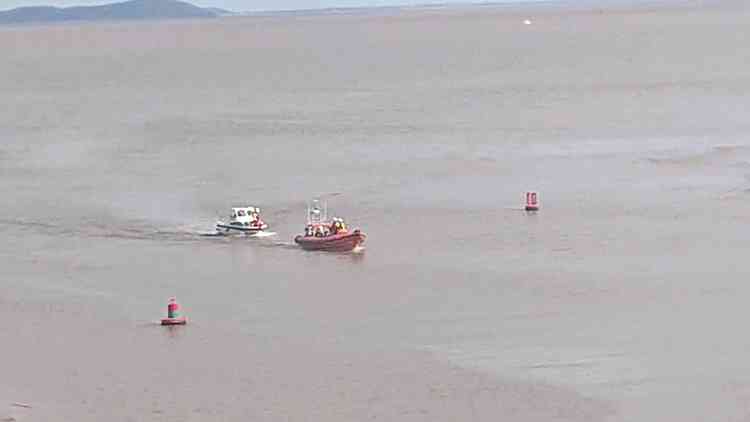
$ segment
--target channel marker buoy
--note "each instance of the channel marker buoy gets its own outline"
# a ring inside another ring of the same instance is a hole
[[[539,211],[539,197],[538,192],[534,191],[526,191],[526,198],[525,211]]]
[[[167,317],[161,319],[161,325],[169,326],[174,325],[183,325],[187,324],[187,318],[180,315],[180,306],[175,297],[169,299],[167,307]]]

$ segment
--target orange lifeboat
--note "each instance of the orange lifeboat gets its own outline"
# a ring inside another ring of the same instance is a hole
[[[322,251],[343,252],[351,251],[360,246],[365,242],[366,236],[361,230],[357,229],[351,232],[347,228],[343,219],[339,218],[327,219],[327,211],[322,211],[318,205],[317,200],[312,207],[308,206],[308,212],[307,223],[304,235],[299,235],[294,238],[295,243],[306,250]]]
[[[294,241],[301,247],[306,250],[345,252],[351,251],[365,243],[366,235],[358,229],[350,233],[349,232],[333,234],[318,237],[305,235],[299,235],[295,237]]]

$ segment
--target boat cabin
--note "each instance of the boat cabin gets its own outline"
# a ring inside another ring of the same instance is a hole
[[[230,223],[247,225],[253,223],[260,221],[260,209],[256,207],[238,207],[232,209],[230,216]]]

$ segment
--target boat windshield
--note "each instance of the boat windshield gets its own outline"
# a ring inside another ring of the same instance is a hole
[[[314,200],[311,205],[308,205],[308,213],[307,220],[308,224],[320,224],[326,220],[327,216],[325,211],[321,209],[320,204],[318,200]]]

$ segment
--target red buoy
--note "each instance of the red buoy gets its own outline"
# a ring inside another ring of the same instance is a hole
[[[180,306],[177,302],[175,298],[170,298],[168,304],[167,308],[168,314],[168,318],[175,318],[179,317],[179,312]]]
[[[535,191],[526,191],[526,200],[525,211],[539,211],[539,194]]]
[[[161,321],[161,325],[185,325],[187,322],[187,318],[180,315],[180,306],[175,298],[170,298],[167,307],[167,318],[163,318]]]

